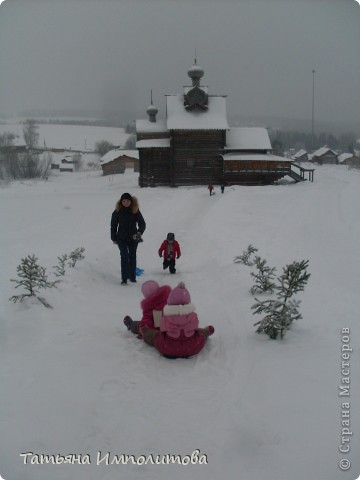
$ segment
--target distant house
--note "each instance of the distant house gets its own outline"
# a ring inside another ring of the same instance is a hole
[[[351,158],[354,157],[354,154],[350,153],[343,153],[338,156],[338,160],[339,164],[347,164],[346,161]]]
[[[51,159],[51,170],[55,170],[60,171],[61,167],[65,168],[66,170],[66,165],[69,164],[73,163],[72,160],[72,154],[66,154],[69,152],[52,152],[50,153]]]
[[[59,171],[62,172],[74,172],[75,168],[75,166],[73,161],[70,156],[66,156],[60,160]]]
[[[115,149],[106,153],[100,160],[100,164],[103,171],[103,175],[121,174],[124,173],[126,168],[133,168],[135,172],[139,172],[139,154],[138,150],[133,150]]]
[[[326,164],[338,164],[338,156],[336,152],[326,146],[324,146],[314,152],[311,159],[312,161],[321,164],[319,165]]]
[[[356,156],[353,156],[349,157],[343,161],[343,164],[347,165],[351,168],[360,168],[360,155]]]
[[[298,162],[305,162],[309,160],[308,155],[308,153],[303,149],[301,149],[293,155],[293,159]]]

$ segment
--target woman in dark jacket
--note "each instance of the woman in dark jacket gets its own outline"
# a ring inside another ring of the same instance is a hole
[[[117,203],[111,218],[111,239],[113,243],[118,245],[120,251],[121,263],[121,269],[122,285],[126,285],[129,278],[132,283],[136,283],[136,254],[138,243],[142,241],[141,237],[146,228],[146,224],[142,215],[139,209],[137,198],[132,196],[128,193],[124,193]]]

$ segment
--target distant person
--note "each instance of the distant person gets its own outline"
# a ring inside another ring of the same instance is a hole
[[[208,187],[209,193],[211,197],[212,195],[214,190],[214,186],[211,184],[209,184]]]
[[[175,239],[175,233],[168,233],[166,239],[162,243],[158,251],[159,256],[164,258],[163,263],[163,268],[165,271],[168,267],[171,274],[176,274],[176,269],[175,267],[176,263],[176,259],[180,258],[181,254],[180,245]]]
[[[223,184],[222,183],[220,188],[221,190],[222,195],[223,194],[225,189],[225,185]]]
[[[136,283],[136,256],[138,243],[143,241],[142,236],[146,228],[146,224],[140,211],[137,198],[128,193],[124,193],[116,204],[115,209],[111,218],[111,239],[115,245],[116,243],[120,251],[121,263],[121,285],[126,285],[128,280],[133,283]]]

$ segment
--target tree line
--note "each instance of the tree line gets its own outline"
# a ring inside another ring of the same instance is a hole
[[[273,130],[269,129],[269,133],[274,153],[278,155],[283,155],[285,151],[292,149],[296,152],[303,149],[310,153],[326,145],[328,147],[334,150],[339,150],[342,152],[353,153],[356,146],[357,138],[355,134],[351,132],[335,136],[333,134],[324,132],[314,134],[297,131],[293,131]]]

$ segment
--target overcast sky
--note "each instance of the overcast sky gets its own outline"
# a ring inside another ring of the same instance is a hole
[[[162,115],[165,107],[165,93],[182,93],[182,86],[191,83],[186,73],[193,63],[196,48],[197,62],[206,71],[201,83],[208,86],[210,94],[228,95],[227,106],[229,116],[277,116],[307,119],[311,117],[313,69],[315,69],[315,117],[322,120],[360,123],[360,5],[354,0],[42,0],[5,0],[0,7],[0,114],[16,115],[27,109],[49,109],[103,111],[109,110],[123,112],[132,118],[145,117],[152,88],[154,102]]]

